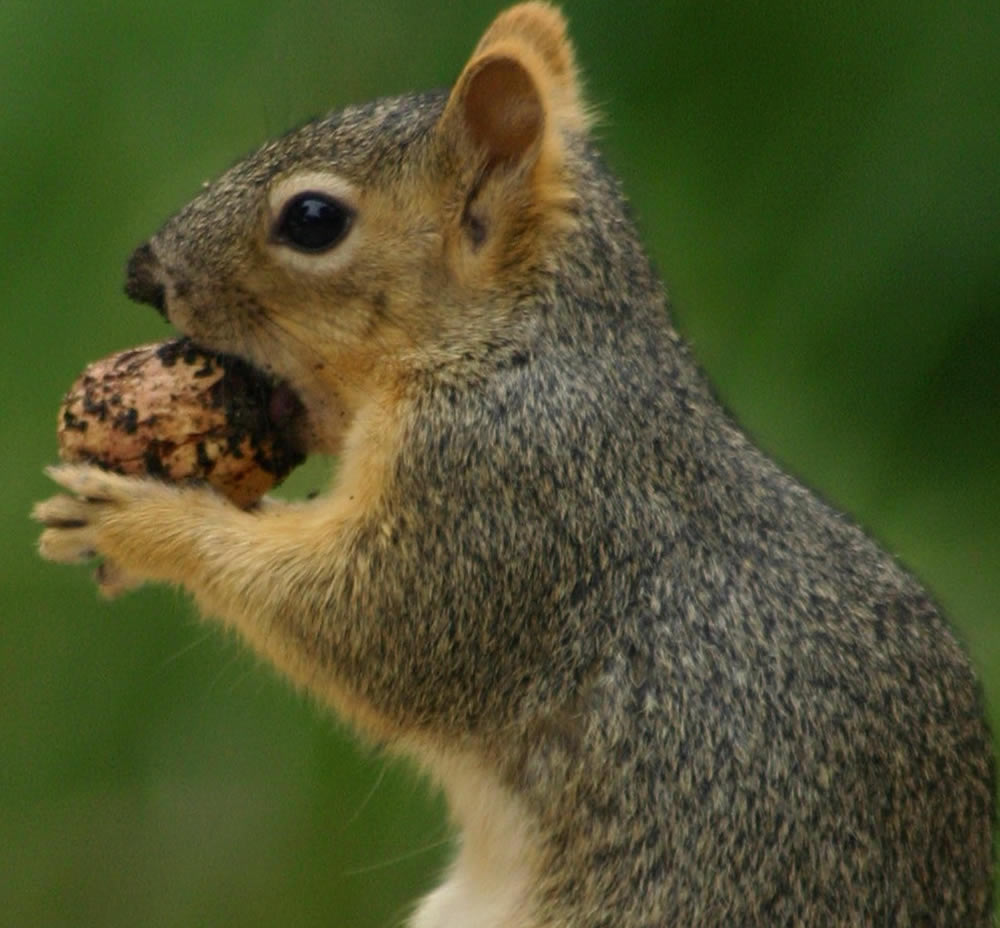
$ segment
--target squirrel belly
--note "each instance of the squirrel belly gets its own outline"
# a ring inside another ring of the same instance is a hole
[[[942,612],[916,581],[860,529],[761,453],[722,407],[671,321],[665,292],[645,252],[618,184],[596,151],[562,14],[535,1],[503,12],[484,34],[451,91],[392,97],[335,112],[267,144],[203,191],[137,251],[130,264],[128,290],[205,348],[240,357],[293,388],[308,418],[312,450],[338,452],[342,463],[328,494],[307,503],[242,512],[207,490],[72,470],[55,476],[82,499],[40,505],[44,555],[67,562],[95,550],[133,575],[178,584],[292,679],[391,749],[414,755],[446,793],[460,836],[450,877],[416,911],[414,927],[883,925],[988,926],[991,922],[994,765],[978,682]]]

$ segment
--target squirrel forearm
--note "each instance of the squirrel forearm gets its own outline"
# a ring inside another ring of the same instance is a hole
[[[97,546],[114,564],[147,578],[181,586],[195,597],[202,609],[227,623],[263,655],[304,684],[315,686],[324,671],[321,655],[336,652],[336,623],[350,611],[348,591],[359,587],[351,576],[352,567],[350,538],[357,521],[333,498],[303,506],[274,508],[259,513],[242,511],[209,490],[171,487],[152,481],[120,481],[109,477],[105,486],[96,490],[108,498],[108,511],[97,527]],[[132,492],[136,486],[142,487],[141,498],[121,506],[115,491]]]

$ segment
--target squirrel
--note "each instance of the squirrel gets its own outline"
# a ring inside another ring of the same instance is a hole
[[[282,672],[386,750],[411,756],[444,792],[457,832],[457,854],[443,883],[416,906],[412,928],[651,928],[655,926],[985,926],[991,923],[994,762],[980,688],[961,644],[922,585],[854,524],[760,452],[721,404],[671,321],[667,294],[643,247],[618,182],[597,153],[563,14],[545,3],[527,2],[502,12],[488,28],[452,88],[348,106],[266,144],[205,188],[130,257],[126,290],[207,349],[234,354],[290,385],[307,411],[310,451],[338,454],[341,464],[324,496],[243,511],[209,489],[64,465],[50,472],[67,491],[36,506],[42,556],[63,563],[103,556],[136,577],[178,585]]]

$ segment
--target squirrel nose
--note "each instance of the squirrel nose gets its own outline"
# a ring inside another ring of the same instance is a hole
[[[145,243],[135,250],[127,263],[126,272],[125,292],[133,300],[151,305],[166,319],[166,294],[164,285],[158,278],[159,263],[149,243]]]

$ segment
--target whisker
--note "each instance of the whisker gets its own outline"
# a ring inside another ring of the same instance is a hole
[[[344,829],[354,824],[372,800],[385,780],[387,769],[387,765],[383,762],[375,779],[371,786],[356,808],[353,813],[343,825]]]
[[[161,661],[157,671],[162,672],[170,665],[186,655],[196,648],[201,646],[215,634],[215,629],[210,629],[178,649],[172,654]]]
[[[342,875],[348,877],[360,876],[381,870],[407,861],[435,850],[450,843],[452,839],[452,835],[446,835],[441,838],[422,846],[413,849],[382,861],[372,864],[349,869],[342,871]]]

